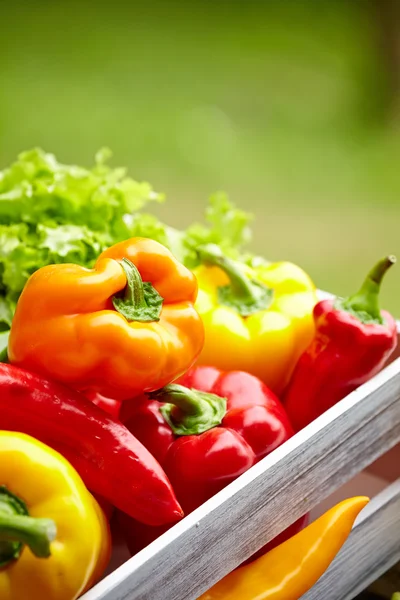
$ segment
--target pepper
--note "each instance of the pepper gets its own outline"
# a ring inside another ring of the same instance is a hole
[[[0,566],[0,596],[1,600],[66,600],[74,600],[100,578],[110,558],[111,539],[107,522],[100,508],[85,487],[80,477],[68,462],[55,451],[31,437],[20,433],[0,431]]]
[[[172,384],[150,395],[152,401],[145,397],[140,402],[124,403],[121,412],[121,419],[132,433],[142,442],[165,469],[184,512],[188,514],[288,439],[294,433],[279,399],[257,378],[245,372],[222,372],[212,367],[198,367],[192,369],[179,380],[179,384]],[[145,527],[121,516],[131,552],[138,551],[167,529]]]
[[[298,600],[312,587],[326,570],[346,540],[359,513],[370,500],[366,497],[355,497],[340,502],[299,533],[250,564],[233,571],[216,584],[207,592],[200,596],[198,600]]]
[[[93,496],[104,514],[109,522],[114,514],[115,508],[112,504],[103,498],[103,497],[93,493]]]
[[[113,246],[101,254],[92,270],[70,264],[49,265],[38,270],[30,277],[19,299],[11,328],[8,351],[9,361],[13,364],[62,382],[81,391],[93,391],[110,398],[122,400],[166,385],[181,375],[194,363],[202,348],[204,336],[202,322],[194,307],[197,291],[196,277],[172,256],[165,247],[153,240],[142,238],[133,238]]]
[[[345,299],[340,298],[323,300],[314,307],[314,317],[317,334],[299,360],[283,399],[291,421],[296,431],[300,430],[359,386],[367,381],[381,369],[397,345],[397,334],[395,321],[389,313],[379,309],[379,292],[382,279],[387,270],[394,264],[395,259],[392,255],[378,262],[368,274],[358,293]]]
[[[120,401],[109,398],[107,398],[96,392],[88,391],[83,395],[103,410],[109,414],[116,419],[118,419],[120,411],[121,405]]]
[[[216,245],[208,244],[197,250],[203,264],[193,270],[199,282],[199,291],[196,308],[203,320],[205,331],[205,343],[197,364],[212,365],[223,370],[242,370],[257,376],[279,396],[288,382],[298,358],[311,341],[314,334],[312,311],[317,299],[315,287],[308,275],[296,265],[288,262],[274,263],[254,269],[227,258]]]
[[[58,383],[49,381],[12,365],[0,364],[0,429],[19,431],[33,436],[61,453],[79,473],[88,489],[139,520],[152,525],[158,525],[179,520],[183,515],[170,483],[160,465],[144,446],[120,423],[79,393],[69,389]]]

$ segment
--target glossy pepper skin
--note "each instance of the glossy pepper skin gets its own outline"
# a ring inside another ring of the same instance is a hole
[[[107,522],[100,508],[85,487],[80,477],[68,462],[58,453],[31,437],[20,433],[0,431],[0,526],[0,599],[6,600],[74,600],[100,578],[108,562],[110,555],[111,539]]]
[[[62,382],[79,391],[91,390],[109,398],[123,400],[164,386],[183,374],[195,361],[202,348],[204,336],[202,322],[194,307],[197,294],[197,284],[195,276],[172,256],[165,247],[150,239],[134,238],[113,246],[101,254],[92,270],[71,264],[49,265],[38,270],[29,279],[19,299],[12,324],[8,349],[9,362]]]
[[[379,261],[369,274],[358,293],[346,299],[330,299],[319,302],[314,309],[316,332],[314,339],[299,360],[284,398],[284,403],[292,423],[296,431],[300,430],[351,392],[376,374],[383,366],[397,345],[397,335],[395,319],[387,312],[379,310],[378,297],[381,281],[385,272],[395,261],[394,257],[388,257]]]
[[[113,399],[107,398],[96,392],[87,391],[84,395],[88,399],[92,402],[97,406],[109,414],[116,419],[119,419],[120,410],[121,408],[121,402]]]
[[[0,429],[13,431],[18,430],[34,437],[58,451],[67,459],[78,472],[89,489],[117,507],[139,520],[152,525],[157,525],[178,521],[183,515],[170,483],[160,465],[144,446],[120,423],[79,393],[69,389],[58,383],[49,381],[12,365],[0,364]]]
[[[150,400],[144,397],[141,403],[124,403],[121,412],[121,418],[128,428],[149,450],[159,461],[166,471],[185,514],[192,511],[292,436],[293,431],[280,401],[258,378],[243,372],[222,372],[212,367],[198,367],[191,370],[179,380],[179,385],[170,385],[151,396],[160,400]],[[126,520],[125,528],[131,551],[136,552],[166,530],[145,527]]]
[[[199,293],[195,306],[202,318],[205,330],[205,343],[197,364],[210,365],[226,371],[242,370],[257,376],[279,396],[283,391],[299,357],[311,341],[314,334],[312,311],[317,299],[315,287],[308,275],[296,265],[286,262],[279,262],[252,269],[225,257],[215,245],[206,245],[198,251],[203,264],[194,270],[199,284]]]
[[[250,564],[233,571],[215,585],[207,592],[200,596],[198,600],[299,600],[316,582],[326,570],[346,540],[359,513],[369,501],[367,497],[355,497],[343,501],[332,508],[302,531]]]

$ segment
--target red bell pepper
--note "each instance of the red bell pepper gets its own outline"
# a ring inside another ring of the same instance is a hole
[[[388,312],[379,310],[379,292],[382,279],[386,271],[395,261],[395,257],[390,256],[378,262],[368,275],[358,293],[345,299],[330,299],[319,302],[314,308],[315,336],[310,345],[299,359],[283,400],[290,419],[296,431],[300,430],[378,372],[383,366],[397,345],[397,334],[395,320]]]
[[[140,402],[124,403],[121,410],[121,418],[128,428],[150,451],[159,461],[166,471],[185,514],[192,511],[292,436],[293,431],[283,407],[277,397],[256,377],[244,372],[222,372],[212,367],[196,367],[180,379],[178,384],[172,384],[150,395],[151,401],[144,396]],[[120,516],[131,552],[137,552],[167,529],[146,527]]]
[[[58,383],[45,380],[20,368],[6,364],[0,364],[0,429],[27,433],[61,453],[76,469],[89,489],[133,517],[150,525],[158,525],[178,521],[183,515],[170,483],[161,466],[145,447],[120,423],[79,393],[69,389]]]

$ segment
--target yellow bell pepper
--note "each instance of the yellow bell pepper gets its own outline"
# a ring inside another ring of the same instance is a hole
[[[298,359],[314,337],[314,324],[312,312],[317,300],[316,289],[310,278],[300,267],[288,262],[279,262],[251,268],[225,257],[216,245],[209,244],[198,249],[202,264],[194,270],[199,286],[198,298],[195,307],[202,318],[205,329],[205,343],[197,364],[211,365],[223,370],[243,370],[257,376],[278,395],[283,391],[289,380]]]
[[[198,599],[202,600],[297,600],[311,588],[326,570],[346,540],[359,513],[370,500],[366,497],[355,497],[343,501],[332,508],[302,531],[253,562],[234,571],[229,574]]]
[[[35,439],[24,434],[5,431],[0,431],[0,544],[0,600],[75,600],[99,578],[109,559],[110,547],[110,536],[108,524],[101,510],[74,469],[61,455]]]

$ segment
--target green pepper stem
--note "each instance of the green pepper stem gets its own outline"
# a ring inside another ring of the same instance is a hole
[[[16,542],[28,545],[35,556],[42,558],[50,557],[50,543],[55,539],[56,533],[56,526],[53,520],[42,518],[33,518],[28,516],[2,513],[0,511],[0,542]]]
[[[178,384],[171,384],[160,390],[150,395],[160,401],[161,396],[163,398],[161,401],[173,404],[182,411],[185,415],[198,415],[204,413],[207,409],[208,399],[203,398],[199,392]]]
[[[171,384],[148,395],[149,397],[165,404],[159,410],[176,435],[192,435],[202,433],[220,424],[226,413],[226,399],[216,395],[192,389],[176,384]]]
[[[217,266],[229,277],[232,290],[236,297],[247,299],[249,298],[254,299],[256,298],[254,287],[251,281],[233,261],[224,255],[219,247],[215,244],[207,244],[198,248],[198,253],[201,261],[206,264]]]
[[[112,301],[115,309],[126,318],[128,322],[134,321],[143,322],[148,322],[159,321],[162,307],[163,299],[151,284],[143,281],[137,267],[129,260],[123,257],[121,264],[126,276],[127,283],[122,295],[113,296]]]
[[[125,301],[130,303],[138,308],[146,306],[144,294],[143,283],[141,276],[136,266],[132,262],[125,258],[122,258],[121,265],[125,272],[127,280],[127,284],[125,289],[124,298]]]
[[[28,545],[34,555],[40,558],[46,558],[50,556],[50,543],[55,539],[56,533],[56,526],[53,520],[42,518],[36,518],[30,517],[25,503],[11,492],[10,492],[6,486],[0,486],[0,569],[17,559],[20,555],[24,545]]]
[[[366,314],[372,319],[383,322],[379,305],[379,294],[382,281],[384,276],[387,271],[396,261],[396,256],[390,255],[380,260],[369,272],[360,289],[355,295],[351,296],[343,301],[343,309],[357,313]]]
[[[218,288],[218,299],[220,303],[228,306],[236,310],[241,316],[246,317],[262,310],[266,310],[270,306],[273,296],[273,291],[262,283],[248,277],[238,265],[232,260],[225,256],[217,245],[213,244],[206,244],[197,250],[200,259],[202,263],[219,267],[229,277],[230,283],[228,286],[222,286]]]

